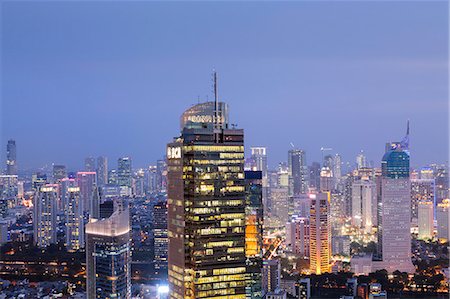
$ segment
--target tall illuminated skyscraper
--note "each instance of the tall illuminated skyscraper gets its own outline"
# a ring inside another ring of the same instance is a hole
[[[261,285],[262,275],[261,270],[262,266],[263,224],[262,185],[262,171],[245,171],[246,201],[246,205],[245,209],[246,213],[245,240],[245,250],[247,261],[248,284],[247,289],[247,298],[256,299],[262,298],[262,290]]]
[[[310,194],[311,203],[310,216],[310,269],[311,273],[318,274],[329,272],[331,272],[331,230],[330,213],[329,192],[326,193]]]
[[[91,219],[86,226],[86,266],[87,288],[87,299],[99,298],[103,299],[112,298],[116,298],[131,299],[131,267],[130,222],[129,211],[126,207],[125,209],[116,209],[112,215],[108,218],[102,219]]]
[[[167,203],[164,199],[154,204],[153,209],[153,215],[154,237],[154,262],[155,274],[167,278],[167,265],[168,247],[167,224]]]
[[[15,140],[8,140],[7,144],[6,153],[6,174],[9,175],[16,175],[18,174],[17,163],[16,158],[17,160],[16,153],[16,144]]]
[[[309,170],[306,161],[306,155],[305,151],[298,149],[289,150],[288,155],[289,179],[290,195],[304,194],[308,192],[309,182]]]
[[[80,195],[80,187],[68,187],[66,193],[67,198],[66,203],[65,209],[66,217],[66,246],[69,251],[74,251],[78,250],[84,246],[84,230],[83,207],[83,202]]]
[[[217,101],[217,88],[216,90],[216,101],[199,104],[185,111],[181,118],[182,135],[167,146],[168,175],[168,202],[169,256],[169,276],[170,298],[246,298],[246,288],[248,282],[245,247],[245,226],[246,218],[245,203],[246,199],[244,169],[244,135],[242,129],[229,128],[227,118],[227,104]]]
[[[39,247],[46,247],[57,242],[57,217],[58,185],[51,184],[47,184],[40,187],[38,192],[35,193],[33,208],[33,217],[34,239],[35,244]]]
[[[382,263],[377,263],[376,268],[386,269],[389,273],[397,270],[404,272],[413,273],[415,270],[411,260],[411,191],[409,174],[410,158],[408,147],[409,139],[409,124],[407,134],[403,142],[394,142],[387,146],[387,150],[382,159],[381,196],[380,224],[378,228],[379,239],[381,252],[378,253],[382,260]]]

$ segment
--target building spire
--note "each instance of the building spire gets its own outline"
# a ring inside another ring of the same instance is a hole
[[[402,141],[401,142],[401,148],[405,150],[408,150],[409,148],[409,139],[410,129],[409,120],[407,120],[407,127],[406,134]]]

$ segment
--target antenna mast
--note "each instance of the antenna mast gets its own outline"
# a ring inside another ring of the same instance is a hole
[[[213,71],[213,76],[214,86],[214,90],[215,108],[215,123],[217,127],[218,125],[218,94],[217,77],[217,73],[214,69]]]

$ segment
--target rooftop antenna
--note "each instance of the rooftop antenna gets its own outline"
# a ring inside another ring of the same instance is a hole
[[[218,94],[217,77],[217,73],[214,68],[213,71],[213,75],[214,87],[214,91],[215,109],[215,121],[216,127],[218,124]]]

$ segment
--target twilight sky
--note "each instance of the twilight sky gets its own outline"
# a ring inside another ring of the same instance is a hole
[[[448,161],[448,3],[442,2],[335,1],[331,2],[167,2],[5,2],[1,4],[2,93],[1,98],[1,160],[3,165],[7,138],[15,138],[18,145],[18,163],[21,168],[39,167],[52,162],[66,164],[72,169],[81,168],[85,156],[107,155],[113,168],[118,156],[132,156],[134,166],[146,166],[163,156],[166,143],[179,133],[179,115],[191,105],[212,98],[211,71],[215,67],[219,74],[219,92],[221,99],[229,103],[232,122],[245,130],[246,146],[267,145],[270,166],[286,160],[290,142],[307,151],[308,163],[321,160],[320,146],[331,147],[347,161],[354,162],[356,154],[362,149],[378,167],[387,141],[402,139],[408,118],[411,122],[411,153],[413,166]]]

